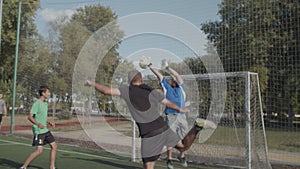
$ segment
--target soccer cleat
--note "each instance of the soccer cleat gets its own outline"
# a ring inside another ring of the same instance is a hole
[[[172,161],[169,159],[167,161],[167,168],[169,169],[173,169],[174,168],[173,165]]]
[[[204,123],[200,121],[196,121],[198,120],[197,118],[194,124],[194,126],[195,126],[197,130],[202,130],[204,125]]]
[[[181,166],[186,167],[188,166],[187,162],[184,156],[183,158],[179,156],[177,157],[181,165]]]
[[[18,169],[27,169],[25,167],[21,167]]]
[[[201,118],[197,118],[195,122],[195,126],[200,129],[216,129],[217,127],[215,123],[209,120],[206,120]]]

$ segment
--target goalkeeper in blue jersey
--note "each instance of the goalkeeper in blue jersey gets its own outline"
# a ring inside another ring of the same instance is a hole
[[[178,107],[183,108],[185,107],[186,89],[186,87],[182,78],[176,71],[169,67],[167,62],[164,59],[162,62],[162,69],[164,69],[170,72],[172,77],[172,79],[168,82],[166,78],[155,69],[152,65],[151,63],[149,66],[150,70],[156,75],[164,92],[166,98],[176,104]],[[166,116],[166,120],[171,129],[182,139],[183,139],[188,132],[188,125],[186,117],[186,114],[177,111],[177,110],[166,107],[165,112]],[[173,169],[172,158],[172,148],[169,148],[167,152],[168,157],[167,160],[167,165],[168,169]],[[187,167],[187,164],[184,151],[179,154],[178,158],[180,162],[183,167]]]

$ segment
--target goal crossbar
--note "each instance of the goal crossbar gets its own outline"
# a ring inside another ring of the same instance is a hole
[[[211,73],[201,74],[197,74],[181,75],[181,77],[185,80],[189,80],[198,79],[205,80],[216,79],[220,79],[222,77],[247,77],[249,75],[257,75],[259,74],[252,72],[243,71],[239,72],[232,72],[216,73]],[[167,78],[172,78],[169,76],[167,76]]]

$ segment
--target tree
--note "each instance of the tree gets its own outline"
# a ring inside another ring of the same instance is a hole
[[[78,8],[72,16],[70,20],[66,21],[64,17],[58,19],[54,22],[51,23],[50,35],[51,41],[48,40],[49,46],[54,46],[56,50],[53,50],[52,57],[56,58],[54,61],[54,72],[57,73],[57,77],[63,79],[67,84],[72,84],[72,80],[75,66],[75,64],[82,49],[88,39],[96,34],[98,30],[104,27],[112,21],[118,18],[117,17],[116,14],[112,12],[110,8],[101,6],[99,3],[98,5],[86,6]],[[105,58],[99,63],[98,62],[97,58],[90,58],[95,60],[95,64],[99,64],[98,70],[96,81],[101,81],[107,84],[110,84],[114,73],[116,69],[120,62],[120,58],[117,49],[119,44],[117,44],[111,48],[105,56]],[[113,22],[111,25],[112,29],[107,31],[106,38],[112,37],[114,41],[116,39],[121,39],[123,35],[122,31],[118,29],[117,25]],[[99,96],[101,100],[108,101],[112,99],[103,95]],[[67,92],[70,93],[72,92],[72,85],[67,85]],[[104,45],[94,50],[101,51],[101,48],[106,48],[106,44],[102,44]],[[84,68],[90,69],[91,65],[80,65]],[[89,78],[83,75],[81,75],[85,78]]]
[[[206,33],[209,40],[215,44],[224,66],[225,71],[254,71],[259,73],[261,90],[264,98],[264,108],[269,112],[275,112],[279,113],[288,112],[289,117],[293,117],[293,109],[299,110],[299,104],[295,104],[299,94],[299,90],[296,90],[295,85],[299,84],[299,55],[300,51],[299,46],[299,36],[300,30],[296,27],[299,27],[299,7],[300,9],[299,1],[282,1],[278,0],[256,1],[248,1],[244,0],[240,1],[224,0],[220,5],[219,13],[221,17],[220,21],[209,22],[202,25],[202,30]],[[290,119],[288,124],[292,125],[292,119]]]
[[[0,62],[1,72],[0,77],[1,83],[0,87],[4,90],[6,98],[11,98],[11,88],[13,81],[14,63],[15,57],[16,37],[18,14],[18,0],[11,0],[9,1],[3,1],[2,21],[1,44]],[[34,22],[35,13],[40,6],[39,1],[35,0],[25,0],[27,1],[22,1],[20,30],[19,53],[19,63],[20,67],[17,72],[22,72],[24,67],[23,63],[26,64],[28,58],[32,58],[35,54],[35,52],[40,37],[37,32]],[[10,100],[7,100],[8,104],[10,104]]]

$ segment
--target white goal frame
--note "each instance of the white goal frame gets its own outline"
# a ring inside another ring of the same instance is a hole
[[[261,118],[261,122],[263,134],[263,139],[265,150],[264,148],[266,157],[264,162],[266,167],[264,168],[272,168],[269,161],[269,157],[268,152],[266,135],[265,130],[262,103],[261,95],[260,91],[259,78],[257,73],[250,72],[246,71],[241,71],[243,72],[237,72],[215,73],[201,74],[185,75],[181,75],[184,80],[208,80],[217,79],[221,77],[225,77],[226,79],[230,77],[240,77],[245,79],[245,99],[244,104],[246,116],[245,117],[245,127],[246,131],[245,135],[246,141],[246,149],[245,153],[246,161],[246,166],[243,166],[249,169],[257,168],[256,167],[252,165],[252,156],[253,156],[252,152],[251,129],[251,114],[250,116],[251,111],[250,98],[252,93],[251,92],[250,76],[255,76],[256,78],[256,83],[258,91],[257,91],[259,102],[259,106]],[[132,161],[136,161],[135,148],[135,137],[133,134],[132,141]],[[132,132],[135,133],[135,128],[133,125],[132,130]],[[131,124],[135,125],[134,120]],[[146,79],[149,80],[151,79]],[[229,164],[224,164],[227,165]]]

